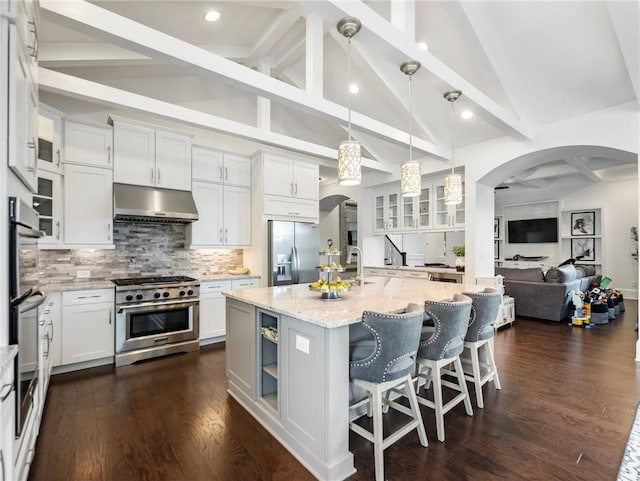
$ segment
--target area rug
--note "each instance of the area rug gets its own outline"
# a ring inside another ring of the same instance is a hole
[[[618,474],[617,481],[636,481],[640,480],[640,404],[639,406],[634,419]]]

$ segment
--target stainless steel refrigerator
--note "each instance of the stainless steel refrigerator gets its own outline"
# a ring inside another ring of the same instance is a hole
[[[275,286],[314,282],[318,276],[316,268],[319,262],[319,226],[315,224],[297,222],[277,221],[268,221],[269,241],[269,286]]]

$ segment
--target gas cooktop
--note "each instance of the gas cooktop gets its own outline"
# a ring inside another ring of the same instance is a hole
[[[141,277],[131,278],[113,279],[112,282],[118,286],[136,286],[159,285],[197,282],[197,279],[185,276],[154,276],[152,277]]]

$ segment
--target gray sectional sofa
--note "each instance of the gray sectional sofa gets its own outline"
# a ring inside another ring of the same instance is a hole
[[[568,264],[558,267],[552,267],[545,274],[540,267],[521,269],[517,268],[495,267],[495,274],[504,276],[505,294],[515,298],[516,315],[555,321],[560,321],[571,316],[569,305],[570,301],[568,293],[572,290],[586,291],[594,284],[599,285],[602,276],[595,273],[595,267],[590,265],[578,266]]]

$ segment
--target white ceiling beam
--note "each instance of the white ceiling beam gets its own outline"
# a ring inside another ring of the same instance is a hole
[[[149,57],[109,43],[95,42],[41,42],[38,59],[40,65],[44,67],[83,67],[104,66],[143,65],[159,64],[159,62]],[[200,45],[199,47],[231,60],[240,61],[246,58],[250,53],[248,48],[243,46],[225,45],[208,46]]]
[[[306,91],[319,97],[323,97],[323,87],[324,59],[323,38],[324,34],[323,29],[323,19],[315,14],[311,14],[306,17],[306,44],[305,89]]]
[[[317,157],[336,160],[338,150],[269,131],[195,110],[101,84],[62,73],[39,67],[38,72],[39,89],[44,91],[112,107],[134,110],[194,126],[209,129],[236,137]],[[378,162],[368,159],[363,159],[363,165],[373,170],[383,171]]]
[[[53,0],[40,0],[40,7],[59,17],[62,23],[67,23],[85,33],[108,39],[121,46],[141,54],[179,65],[200,76],[220,81],[253,94],[270,98],[288,107],[300,110],[319,117],[345,125],[348,121],[348,111],[345,107],[313,95],[214,54],[85,1],[61,2]],[[356,112],[352,112],[352,124],[354,128],[378,137],[397,145],[407,146],[406,135],[401,130]],[[430,142],[414,137],[413,146],[414,150],[440,158],[446,158],[444,152]]]
[[[415,0],[391,0],[390,5],[390,16],[391,24],[403,31],[407,37],[415,41]]]
[[[265,57],[268,56],[268,52],[274,47],[293,26],[297,22],[301,15],[300,9],[295,8],[293,9],[285,10],[281,12],[263,34],[256,42],[248,58],[245,60],[244,64],[250,67],[254,66]]]
[[[636,100],[640,102],[640,3],[637,1],[611,1],[609,0],[605,2],[621,51],[633,89],[634,89]]]
[[[578,158],[570,157],[571,158],[562,159],[571,167],[576,169],[576,173],[581,175],[585,177],[591,181],[598,182],[602,179],[591,170],[585,162]]]
[[[305,54],[306,46],[306,39],[302,39],[280,57],[273,60],[273,67],[272,71],[274,76],[277,77],[286,69],[292,65],[301,57]]]
[[[360,19],[363,26],[357,37],[359,41],[394,63],[402,59],[410,58],[420,61],[424,70],[433,77],[433,81],[441,84],[441,90],[460,89],[469,101],[473,103],[475,114],[502,131],[519,139],[528,139],[532,136],[528,127],[521,121],[429,52],[420,49],[414,41],[360,0],[329,0],[321,2],[308,2],[297,0],[308,9],[322,16],[326,21],[335,23],[345,16],[353,16]]]
[[[265,97],[257,96],[257,126],[264,130],[271,130],[271,100]],[[258,71],[266,75],[271,75],[271,66],[265,62],[259,62],[257,67]]]

